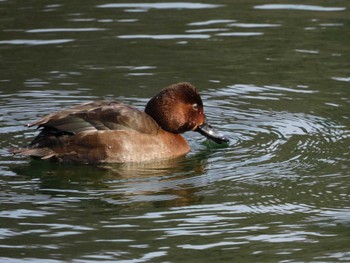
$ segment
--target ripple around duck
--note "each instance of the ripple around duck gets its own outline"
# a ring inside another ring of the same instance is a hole
[[[314,92],[302,89],[298,90],[289,88],[277,87],[266,87],[246,86],[243,88],[235,86],[235,90],[220,90],[214,94],[204,95],[208,97],[207,110],[208,117],[215,120],[214,116],[220,116],[220,123],[227,123],[222,126],[233,129],[235,134],[243,140],[264,134],[268,135],[275,134],[277,139],[286,140],[292,136],[297,135],[304,135],[312,133],[317,133],[327,131],[327,135],[329,127],[324,127],[326,120],[320,117],[302,113],[293,113],[285,111],[277,111],[251,108],[255,106],[250,102],[244,104],[244,100],[261,100],[265,101],[272,100],[279,100],[287,95],[284,93],[296,92],[303,94],[311,94]],[[328,125],[334,127],[334,122]],[[223,97],[227,98],[225,100],[219,99]],[[240,99],[237,102],[235,98]],[[238,105],[235,107],[231,105]]]
[[[297,112],[289,112],[285,110],[264,109],[264,104],[269,105],[268,100],[285,100],[291,98],[295,100],[303,101],[316,91],[302,87],[292,88],[272,86],[235,85],[230,87],[217,90],[209,91],[203,93],[206,103],[206,111],[208,119],[223,130],[233,140],[229,148],[217,150],[227,158],[215,160],[215,164],[212,168],[212,173],[216,175],[217,180],[246,180],[255,181],[260,183],[264,180],[271,185],[273,176],[269,171],[273,171],[276,176],[290,178],[297,178],[297,171],[304,168],[310,169],[309,163],[319,164],[321,162],[335,162],[340,158],[345,161],[343,152],[329,154],[332,148],[342,149],[346,153],[345,148],[341,146],[349,139],[349,132],[346,127],[326,118],[309,113]],[[259,101],[260,108],[256,108],[256,101]],[[223,163],[224,159],[232,161]],[[317,160],[313,159],[318,155]]]

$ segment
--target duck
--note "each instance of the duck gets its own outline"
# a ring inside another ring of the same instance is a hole
[[[195,86],[186,82],[181,82],[166,87],[148,101],[143,111],[118,101],[95,101],[82,104],[49,114],[34,122],[27,125],[29,127],[35,126],[41,131],[26,148],[11,149],[12,154],[28,156],[36,159],[47,160],[65,163],[130,163],[169,159],[186,155],[190,150],[189,144],[182,135],[184,132],[191,131],[197,132],[218,144],[228,143],[229,139],[222,133],[217,130],[207,122],[204,112],[202,100]]]

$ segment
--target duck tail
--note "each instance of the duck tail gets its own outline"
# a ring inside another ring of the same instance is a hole
[[[53,157],[56,157],[56,154],[52,149],[45,147],[41,148],[9,148],[8,151],[14,155],[20,155],[29,156],[35,158],[45,159],[49,159]]]

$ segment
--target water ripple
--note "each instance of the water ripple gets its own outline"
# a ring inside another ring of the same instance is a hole
[[[332,77],[331,79],[344,82],[350,82],[350,77]]]
[[[0,43],[1,44],[23,45],[45,45],[58,44],[62,44],[72,42],[76,40],[74,39],[62,39],[44,40],[25,39],[16,39],[12,40],[1,40]]]
[[[219,33],[215,35],[220,36],[225,36],[223,37],[232,36],[238,37],[251,36],[259,36],[265,34],[261,32],[229,32],[227,33]]]
[[[223,5],[211,4],[196,3],[182,2],[170,2],[168,3],[116,3],[99,5],[96,7],[101,8],[129,8],[146,10],[153,9],[200,9],[217,8],[222,6]]]
[[[204,26],[218,24],[225,24],[229,23],[236,22],[236,20],[226,20],[220,19],[217,19],[213,20],[209,20],[197,22],[193,22],[188,24],[190,26]]]
[[[181,39],[206,39],[210,38],[210,35],[204,34],[162,34],[160,35],[119,35],[118,38],[123,39],[147,39],[162,40]]]
[[[167,2],[137,3],[114,1],[80,5],[34,1],[0,1],[2,10],[7,10],[1,18],[3,36],[0,42],[3,64],[0,97],[0,207],[1,261],[57,262],[62,261],[84,262],[107,261],[133,262],[166,261],[180,262],[195,258],[199,261],[216,262],[222,260],[256,262],[258,257],[261,261],[349,261],[349,184],[350,152],[348,73],[347,19],[345,2],[265,5],[261,2],[229,1],[206,3]],[[11,155],[6,149],[28,144],[39,131],[23,126],[44,115],[76,104],[98,99],[117,99],[142,109],[158,88],[177,81],[191,81],[199,87],[208,121],[232,139],[228,145],[216,145],[195,132],[184,133],[192,149],[188,155],[171,161],[124,165],[65,165],[39,161]],[[292,16],[303,13],[297,20]]]
[[[293,4],[265,4],[263,5],[258,5],[253,8],[257,9],[274,10],[284,10],[282,9],[289,10],[294,10],[313,11],[331,12],[338,11],[343,11],[347,9],[344,7],[326,7],[313,5]]]
[[[100,31],[104,31],[107,29],[103,28],[98,28],[93,27],[89,28],[52,28],[34,29],[27,30],[24,32],[31,33],[47,33],[64,32],[91,32]]]
[[[260,23],[262,24],[256,23],[232,23],[227,25],[231,27],[249,28],[264,28],[275,27],[279,27],[282,25],[280,24],[268,24]]]

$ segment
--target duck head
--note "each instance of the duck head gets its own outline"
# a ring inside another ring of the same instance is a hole
[[[218,143],[229,142],[228,138],[216,130],[210,125],[207,123],[203,109],[203,103],[199,94],[194,86],[188,83],[177,83],[162,90],[149,101],[146,106],[145,111],[150,116],[165,130],[176,134],[183,133],[187,131],[195,131]]]

